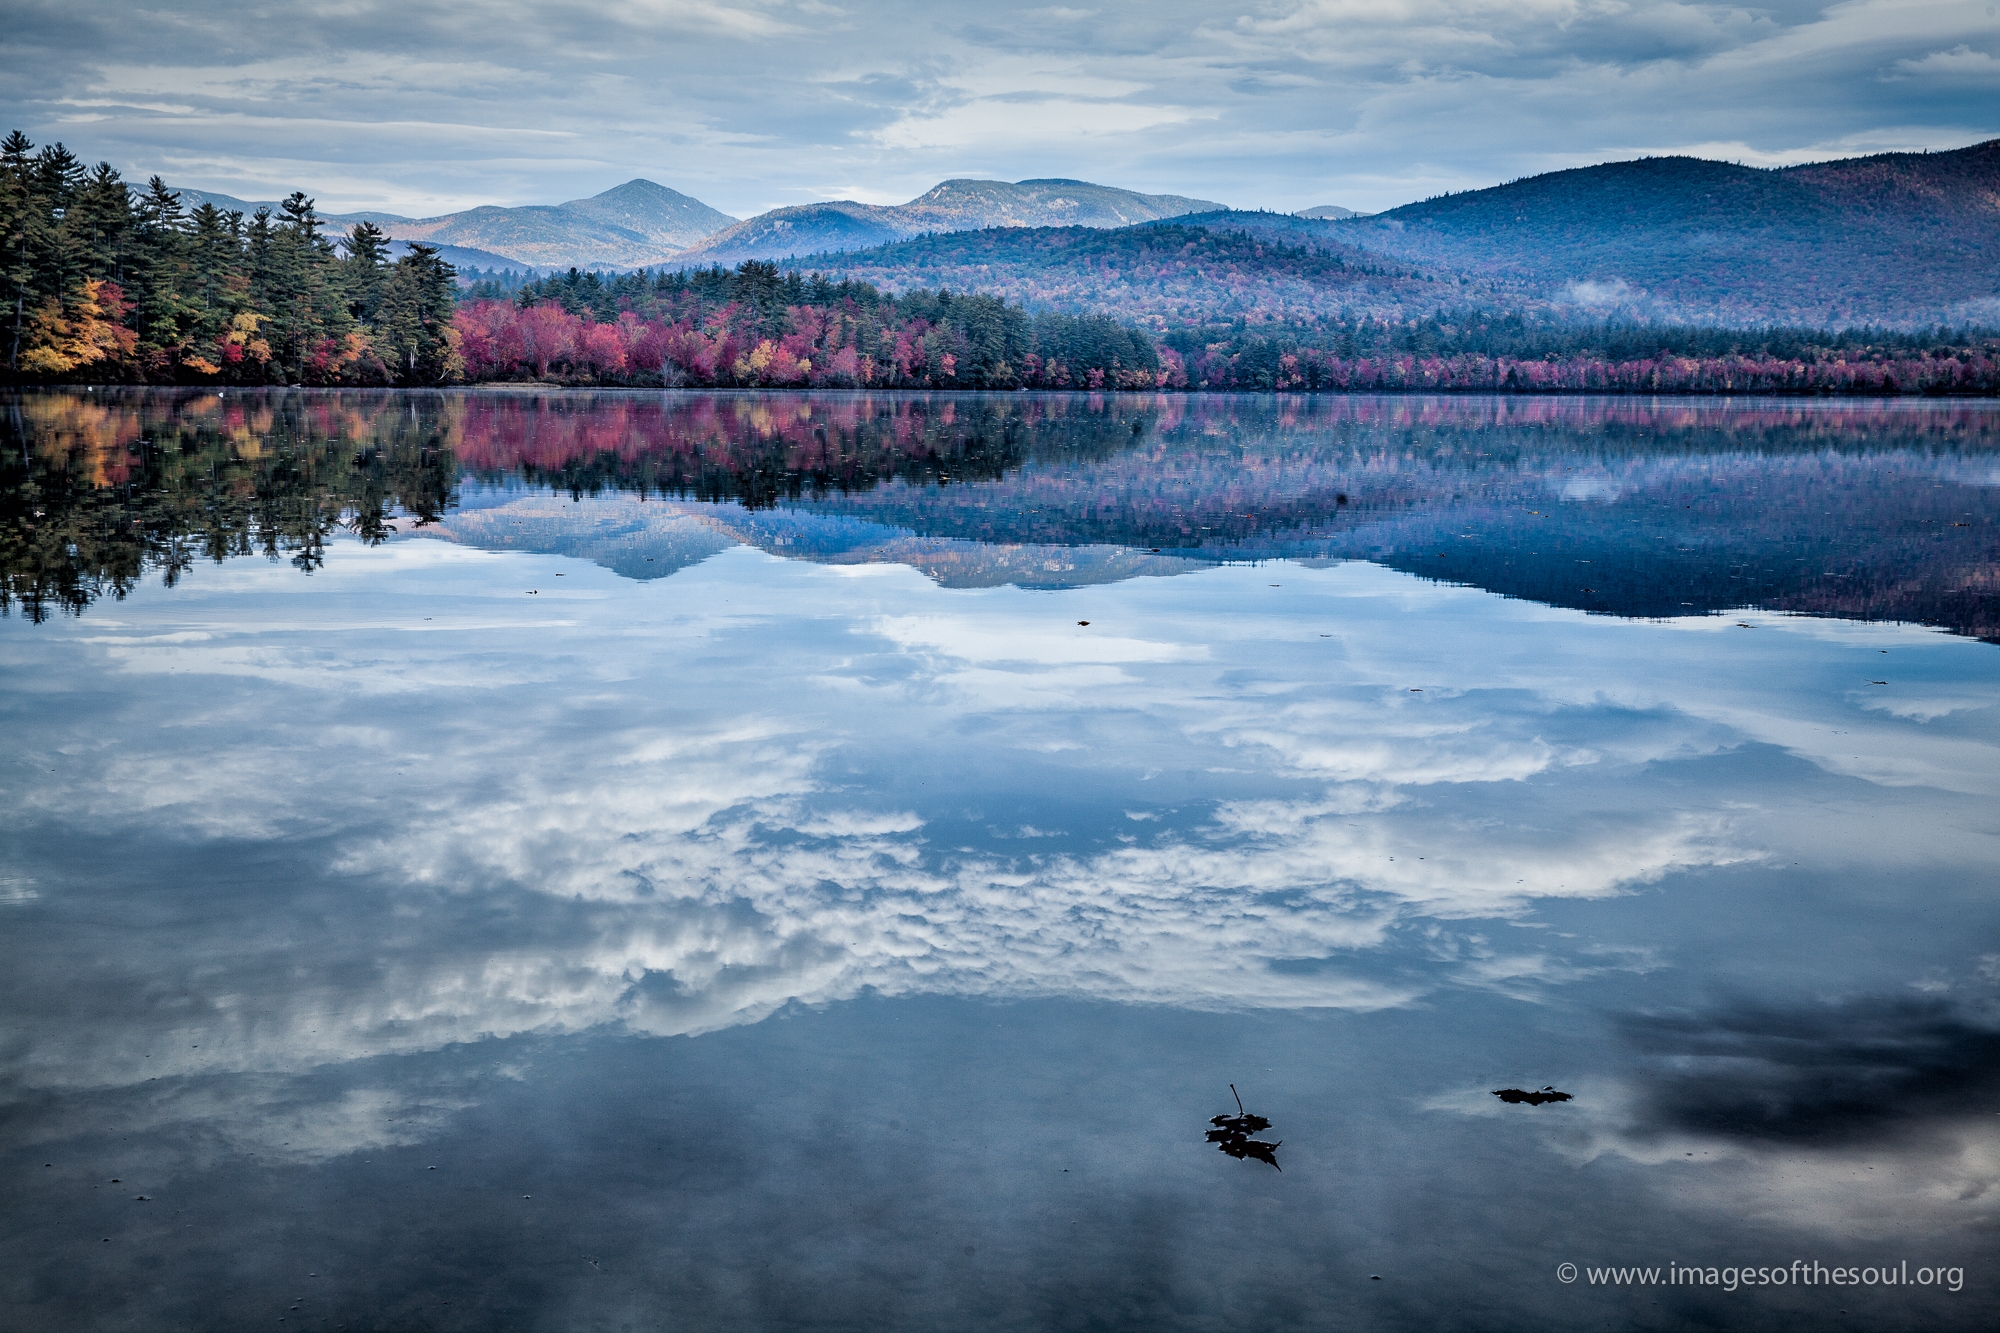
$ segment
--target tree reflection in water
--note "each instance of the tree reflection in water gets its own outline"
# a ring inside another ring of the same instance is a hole
[[[178,391],[137,394],[30,393],[5,404],[5,449],[0,451],[0,609],[19,603],[25,616],[38,623],[56,610],[78,614],[103,595],[122,598],[152,569],[171,587],[200,560],[260,554],[310,573],[322,565],[327,541],[340,530],[377,544],[399,529],[392,516],[405,515],[417,526],[436,521],[452,505],[459,467],[433,415],[414,413],[390,396],[378,394],[368,407],[320,395],[226,395]]]
[[[479,395],[367,391],[228,393],[182,391],[32,392],[9,397],[0,423],[0,609],[18,603],[32,621],[57,609],[78,614],[103,595],[121,598],[151,569],[172,586],[200,559],[262,554],[309,572],[321,566],[326,540],[343,529],[373,544],[399,531],[398,517],[424,527],[454,507],[461,477],[545,487],[580,498],[610,490],[740,504],[750,510],[897,481],[922,486],[993,480],[1037,458],[1101,459],[1141,438],[1148,420],[1129,400],[1099,396]]]
[[[31,620],[125,593],[151,568],[173,584],[199,559],[258,553],[316,570],[328,539],[344,529],[370,542],[438,521],[456,506],[460,482],[551,491],[577,499],[614,493],[836,517],[985,551],[1040,546],[1119,548],[1197,561],[1367,559],[1435,580],[1592,612],[1643,617],[1697,615],[1750,606],[1815,615],[1915,621],[2000,640],[2000,413],[1990,404],[1752,402],[1511,397],[1181,397],[1149,394],[581,393],[134,390],[13,394],[0,401],[0,609],[19,601]],[[811,560],[832,555],[793,533],[782,554]],[[759,542],[753,530],[734,528],[726,540]],[[1173,571],[1131,565],[1111,576]],[[986,581],[1012,580],[1001,559]]]

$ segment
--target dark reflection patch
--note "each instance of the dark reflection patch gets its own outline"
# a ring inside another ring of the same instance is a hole
[[[1947,1002],[1872,996],[1835,1005],[1790,1008],[1741,1002],[1686,1014],[1633,1017],[1623,1023],[1629,1039],[1655,1061],[1643,1102],[1657,1128],[1690,1129],[1747,1138],[1798,1140],[1835,1140],[1885,1133],[1908,1122],[1987,1107],[2000,1087],[2000,1028]]]

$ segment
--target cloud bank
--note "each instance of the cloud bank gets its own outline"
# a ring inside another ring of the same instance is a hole
[[[505,0],[453,0],[416,10],[375,1],[259,13],[193,0],[137,9],[22,0],[0,39],[0,115],[27,131],[129,171],[259,199],[304,186],[327,207],[430,214],[480,203],[555,203],[645,175],[737,215],[831,197],[902,203],[945,177],[1069,177],[1287,210],[1331,202],[1369,211],[1545,170],[1643,154],[1687,151],[1767,165],[1890,149],[1960,146],[1994,134],[1995,18],[1985,0],[1874,0],[1766,6],[1549,0],[1514,6],[1482,0],[1266,0],[1231,11],[1185,1],[1011,10],[957,3],[593,3],[556,7]]]

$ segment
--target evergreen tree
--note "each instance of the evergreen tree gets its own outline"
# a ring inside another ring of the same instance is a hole
[[[243,215],[239,212],[222,210],[206,201],[192,214],[188,248],[189,295],[198,312],[197,329],[200,342],[211,341],[249,301],[249,279],[245,260]]]
[[[342,278],[350,316],[361,323],[372,323],[377,316],[387,283],[389,266],[389,238],[372,222],[363,221],[354,225],[345,238],[346,253],[342,263]]]
[[[4,279],[9,316],[9,369],[17,371],[30,308],[38,291],[35,257],[47,247],[50,219],[39,192],[33,143],[17,129],[0,142],[0,244],[5,246],[0,259],[0,279]]]
[[[457,376],[460,370],[452,318],[456,302],[456,270],[432,247],[412,243],[409,252],[394,264],[385,286],[378,325],[380,341],[394,364],[399,382],[411,385],[440,383]]]
[[[133,241],[135,288],[127,293],[135,302],[134,316],[144,358],[169,369],[187,357],[200,325],[201,306],[191,293],[190,223],[179,197],[156,175],[150,178],[146,189],[128,203]]]
[[[75,229],[84,258],[84,266],[91,275],[105,278],[122,286],[128,282],[129,241],[132,229],[132,210],[129,190],[119,173],[106,162],[100,162],[91,172],[74,203]]]
[[[83,220],[74,207],[88,180],[84,166],[62,143],[44,146],[34,160],[35,189],[49,215],[50,225],[43,234],[47,238],[38,262],[43,293],[61,299],[72,294],[87,273],[88,257]]]
[[[272,232],[268,296],[280,357],[294,383],[304,380],[307,359],[327,340],[341,338],[352,326],[352,317],[334,279],[339,259],[330,242],[318,233],[322,223],[312,199],[296,191],[280,205],[283,220]]]

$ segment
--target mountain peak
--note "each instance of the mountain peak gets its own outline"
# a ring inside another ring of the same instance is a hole
[[[476,248],[518,262],[545,268],[608,266],[626,268],[657,264],[730,226],[737,220],[685,194],[643,178],[636,178],[598,194],[553,206],[539,205],[514,208],[485,206],[439,217],[399,222],[386,227],[392,238]]]
[[[680,258],[689,264],[732,263],[745,259],[773,259],[862,249],[931,232],[955,232],[1014,227],[1065,227],[1114,228],[1202,212],[1226,211],[1224,204],[1178,196],[1147,194],[1059,177],[1015,182],[955,177],[942,182],[906,204],[884,207],[841,201],[785,207],[736,224]]]
[[[569,201],[572,205],[595,201],[663,201],[683,201],[700,203],[689,196],[646,178],[634,178],[626,182],[609,188],[589,198]]]

